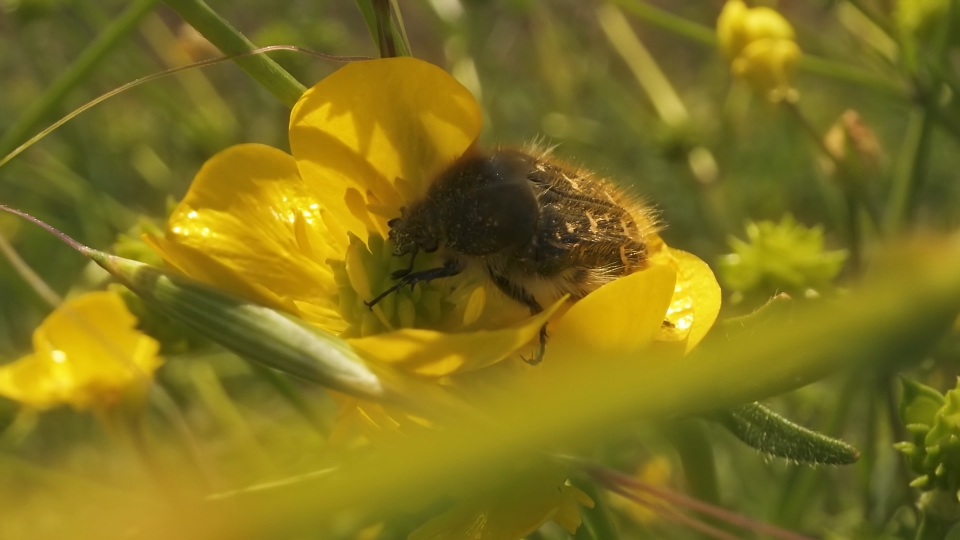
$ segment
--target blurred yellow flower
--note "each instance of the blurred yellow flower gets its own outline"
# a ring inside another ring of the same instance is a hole
[[[441,69],[413,58],[394,58],[350,63],[308,90],[293,109],[290,122],[290,154],[259,144],[236,145],[212,157],[197,174],[186,197],[172,214],[164,237],[145,237],[169,264],[190,276],[291,313],[343,338],[369,362],[379,362],[455,389],[469,387],[472,373],[506,365],[519,374],[582,358],[581,354],[616,353],[626,357],[657,342],[682,354],[699,343],[714,322],[720,306],[719,288],[709,266],[690,254],[668,248],[657,236],[647,242],[652,264],[648,269],[613,281],[572,305],[562,300],[536,316],[503,295],[482,276],[462,275],[421,284],[388,296],[371,310],[363,303],[394,283],[390,274],[408,261],[392,255],[387,221],[400,215],[400,208],[423,195],[429,182],[475,143],[481,128],[481,112],[471,93]],[[485,514],[456,509],[441,521],[451,532],[464,523],[451,515],[484,515],[482,539],[499,531],[527,531],[550,518],[575,529],[569,510],[580,495],[564,487],[562,474],[542,486],[527,486],[531,493],[550,493],[549,504],[531,494],[521,520],[492,502]],[[350,446],[432,427],[429,420],[402,414],[380,404],[343,397],[333,443]],[[550,338],[542,366],[532,367],[520,361],[520,354],[535,347],[540,327],[549,320]],[[430,264],[429,256],[417,263]]]
[[[137,321],[117,294],[110,292],[91,292],[67,301],[51,313],[33,333],[34,353],[0,367],[0,394],[34,408],[42,409],[68,404],[79,410],[95,409],[102,410],[124,403],[137,402],[143,398],[155,371],[163,362],[157,355],[159,343],[135,329]]]
[[[746,81],[755,91],[773,103],[784,101],[793,102],[800,96],[792,84],[793,73],[802,53],[795,40],[794,30],[788,21],[776,11],[767,7],[748,8],[742,0],[728,0],[718,18],[717,33],[721,52],[730,64],[732,73]]]
[[[677,477],[673,464],[666,456],[656,455],[640,463],[633,476],[641,482],[652,487],[670,489]],[[646,506],[615,493],[610,495],[610,504],[639,523],[649,526],[660,522],[661,518],[656,509]],[[651,502],[660,505],[670,506],[668,503],[651,498]]]

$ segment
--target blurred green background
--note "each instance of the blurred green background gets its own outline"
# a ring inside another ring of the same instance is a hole
[[[555,154],[612,178],[659,208],[666,241],[713,264],[730,251],[729,236],[745,238],[747,221],[779,220],[789,213],[807,227],[823,226],[826,249],[849,249],[849,231],[842,191],[824,165],[813,139],[787,110],[763,102],[731,79],[728,66],[714,46],[674,31],[648,16],[653,5],[711,32],[723,3],[717,0],[619,1],[633,31],[661,67],[689,113],[689,122],[676,126],[663,122],[612,41],[628,38],[605,29],[598,19],[599,2],[576,0],[420,0],[399,2],[413,53],[450,71],[478,97],[485,114],[484,143],[518,145],[539,138],[557,146]],[[108,249],[143,216],[162,222],[169,202],[183,196],[199,166],[214,153],[238,142],[259,142],[286,149],[287,109],[235,65],[224,63],[172,76],[119,95],[82,114],[0,169],[0,202],[30,212],[94,248]],[[802,531],[845,538],[899,537],[915,525],[907,471],[890,445],[899,438],[893,373],[859,373],[831,379],[779,398],[772,405],[798,422],[852,442],[864,453],[860,464],[845,469],[800,467],[759,455],[713,424],[691,428],[708,439],[716,455],[721,501],[744,514]],[[957,227],[960,199],[958,138],[938,125],[928,125],[921,157],[903,154],[916,106],[916,86],[883,51],[896,45],[848,2],[814,0],[773,3],[795,27],[800,47],[808,57],[830,60],[802,64],[796,79],[800,111],[824,135],[846,110],[854,109],[878,141],[877,164],[865,177],[869,194],[884,201],[897,174],[913,174],[918,191],[910,228],[945,232]],[[10,140],[10,129],[129,1],[0,0],[0,155],[24,140]],[[378,55],[355,4],[340,0],[210,1],[210,5],[258,45],[293,44],[332,55]],[[220,54],[171,11],[159,3],[28,132],[32,134],[91,99],[137,77]],[[82,258],[39,229],[0,214],[0,232],[58,293],[90,287],[100,279]],[[31,349],[30,334],[49,309],[6,263],[0,262],[0,360],[15,359]],[[245,420],[258,429],[290,414],[269,390],[230,359],[214,364]],[[59,444],[88,436],[97,429],[69,410],[46,416],[21,451],[43,462],[62,452],[85,462]],[[608,448],[608,461],[631,469],[650,456],[665,454],[673,467],[672,483],[681,488],[679,457],[666,438],[630,428]],[[335,63],[288,51],[270,54],[307,87],[337,68]],[[948,342],[920,368],[929,383],[942,389],[950,385],[959,351]],[[695,535],[685,528],[658,523],[630,526],[638,537]],[[883,258],[870,229],[867,225],[862,246],[868,257]],[[189,419],[207,428],[218,416],[198,406]],[[832,286],[856,279],[856,269],[848,266]],[[890,1],[866,2],[879,13],[891,13]],[[174,391],[180,383],[176,364],[167,376]],[[175,397],[188,403],[200,384]],[[198,400],[215,409],[213,394]],[[957,59],[947,54],[943,65],[950,69]]]

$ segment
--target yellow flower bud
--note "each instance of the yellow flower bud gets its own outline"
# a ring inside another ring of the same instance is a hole
[[[824,137],[823,141],[825,146],[830,152],[833,159],[845,165],[850,173],[860,176],[873,176],[878,174],[883,157],[883,152],[879,142],[874,133],[855,110],[846,110]],[[832,174],[836,173],[833,161],[828,161],[824,163],[827,173]]]
[[[787,20],[775,10],[766,7],[748,8],[742,0],[728,0],[717,21],[717,34],[721,52],[730,64],[732,73],[744,80],[757,92],[772,102],[797,101],[798,94],[791,84],[794,70],[802,52],[796,43],[793,29]]]

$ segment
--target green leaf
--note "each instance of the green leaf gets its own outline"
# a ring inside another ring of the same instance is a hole
[[[713,417],[744,443],[766,454],[784,458],[798,463],[838,465],[852,464],[859,459],[859,452],[851,445],[797,425],[758,403],[751,403],[715,413]]]

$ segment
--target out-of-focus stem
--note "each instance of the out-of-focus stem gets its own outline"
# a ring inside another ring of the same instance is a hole
[[[0,156],[4,156],[17,147],[44,118],[59,105],[65,96],[99,66],[103,59],[135,29],[144,16],[153,10],[159,0],[133,0],[122,13],[102,30],[93,41],[87,46],[67,69],[62,72],[56,80],[51,83],[32,105],[27,108],[0,139]]]
[[[921,521],[916,533],[915,540],[941,540],[947,538],[948,534],[958,522],[958,509],[955,495],[942,490],[935,490],[924,493],[921,497],[919,504],[921,512]]]
[[[929,154],[929,141],[931,133],[931,120],[929,111],[921,106],[917,106],[910,113],[904,137],[895,167],[891,191],[887,203],[884,226],[886,233],[894,233],[901,230],[910,219],[920,181],[925,172],[927,158]]]
[[[846,164],[835,156],[826,145],[820,132],[801,111],[795,102],[784,102],[784,106],[794,117],[820,150],[833,164],[838,175],[849,180],[847,188],[863,207],[875,226],[879,229],[881,222],[880,212],[868,195],[864,187],[851,172]]]
[[[848,236],[848,241],[850,252],[850,268],[855,275],[861,271],[863,266],[862,243],[862,235],[860,215],[860,205],[854,193],[848,189],[844,189],[847,213],[846,212]]]
[[[706,434],[702,425],[695,420],[688,420],[674,422],[667,425],[666,433],[668,438],[680,457],[690,495],[702,501],[715,505],[719,504],[719,493],[717,483],[715,463],[711,443]]]
[[[895,82],[865,70],[836,61],[808,54],[804,54],[799,60],[798,68],[809,73],[865,87],[891,97],[905,99],[909,97],[909,90],[907,85]]]
[[[61,304],[62,298],[55,292],[49,286],[19,255],[4,237],[0,234],[0,250],[16,271],[44,301],[54,308]]]
[[[689,128],[691,122],[688,110],[652,55],[632,29],[622,11],[613,4],[608,3],[597,8],[597,16],[601,27],[614,48],[630,69],[638,83],[650,100],[659,117],[668,128],[681,132]],[[701,144],[687,150],[687,163],[695,179],[701,204],[721,234],[727,230],[726,207],[716,185],[719,174],[717,163],[711,151]]]
[[[166,4],[175,11],[188,23],[225,54],[235,54],[255,50],[255,45],[202,0],[165,0]],[[290,74],[274,61],[265,55],[255,55],[235,58],[234,62],[288,107],[292,108],[306,88]]]
[[[619,6],[636,16],[660,27],[692,40],[715,47],[717,43],[716,35],[712,28],[690,21],[641,0],[612,0]]]
[[[596,11],[602,29],[613,46],[628,66],[647,95],[661,119],[670,127],[677,128],[689,122],[689,114],[664,73],[646,48],[634,33],[620,10],[611,4],[603,4]]]
[[[861,0],[847,0],[849,4],[856,8],[859,11],[878,27],[894,39],[897,40],[898,38],[894,29],[892,22],[874,9],[866,4]]]

